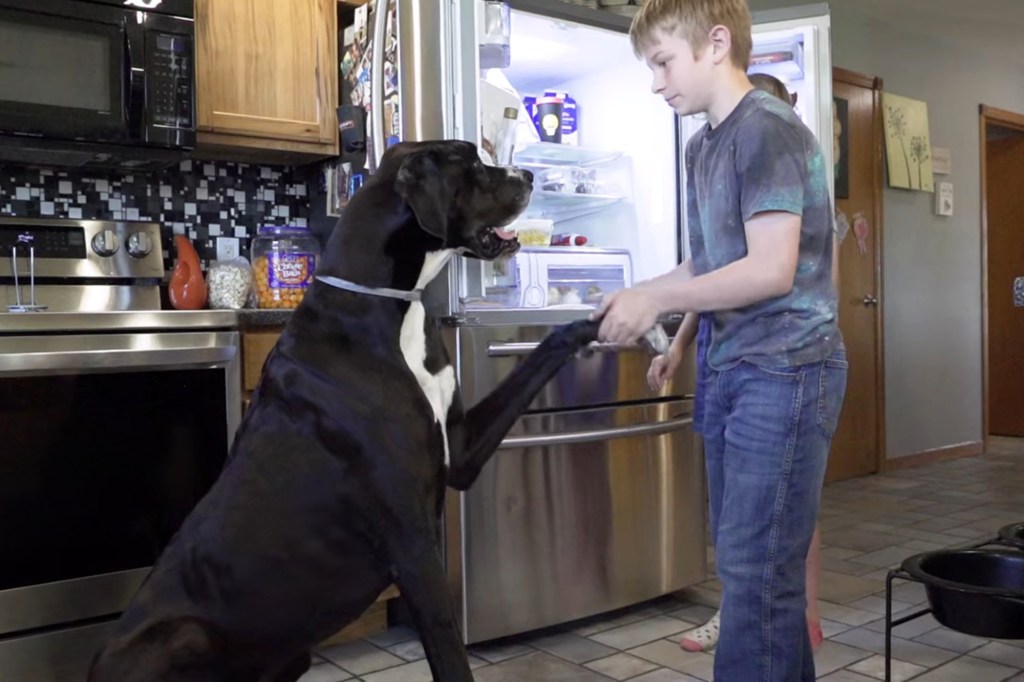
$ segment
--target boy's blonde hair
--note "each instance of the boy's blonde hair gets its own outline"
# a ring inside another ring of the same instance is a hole
[[[695,53],[706,45],[712,28],[720,24],[729,30],[732,38],[731,63],[745,72],[749,64],[752,47],[751,27],[752,21],[747,0],[646,0],[631,23],[630,38],[635,52],[639,56],[643,48],[650,46],[655,32],[659,29],[667,33],[676,32],[690,44]]]

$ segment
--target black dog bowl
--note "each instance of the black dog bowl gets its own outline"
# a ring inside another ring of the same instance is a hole
[[[902,569],[924,584],[929,603],[936,619],[943,625],[956,631],[987,638],[1024,639],[1024,553],[1008,549],[988,550],[942,550],[920,554],[907,558],[902,564]]]
[[[998,533],[1000,542],[1007,545],[1011,546],[1024,551],[1024,523],[1018,523],[1006,526],[1000,529]]]

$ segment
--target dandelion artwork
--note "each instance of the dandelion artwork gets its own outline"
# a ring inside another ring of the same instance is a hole
[[[931,160],[931,145],[929,133],[927,103],[887,93],[883,93],[883,117],[886,142],[888,175],[890,187],[934,192],[934,185]]]

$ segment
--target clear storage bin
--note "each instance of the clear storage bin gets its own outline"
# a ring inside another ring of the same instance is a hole
[[[257,308],[296,308],[312,282],[321,251],[319,241],[307,228],[286,226],[267,226],[260,229],[252,247],[252,258]]]

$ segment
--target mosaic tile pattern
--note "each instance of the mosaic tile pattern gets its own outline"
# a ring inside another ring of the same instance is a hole
[[[240,237],[240,254],[248,256],[251,240],[262,225],[307,225],[310,213],[311,181],[316,181],[316,172],[305,168],[273,167],[247,164],[183,160],[178,167],[154,173],[135,173],[118,170],[87,170],[7,166],[0,167],[0,216],[143,221],[161,223],[166,269],[170,269],[173,262],[173,234],[187,234],[193,242],[205,266],[216,257],[216,236]]]

